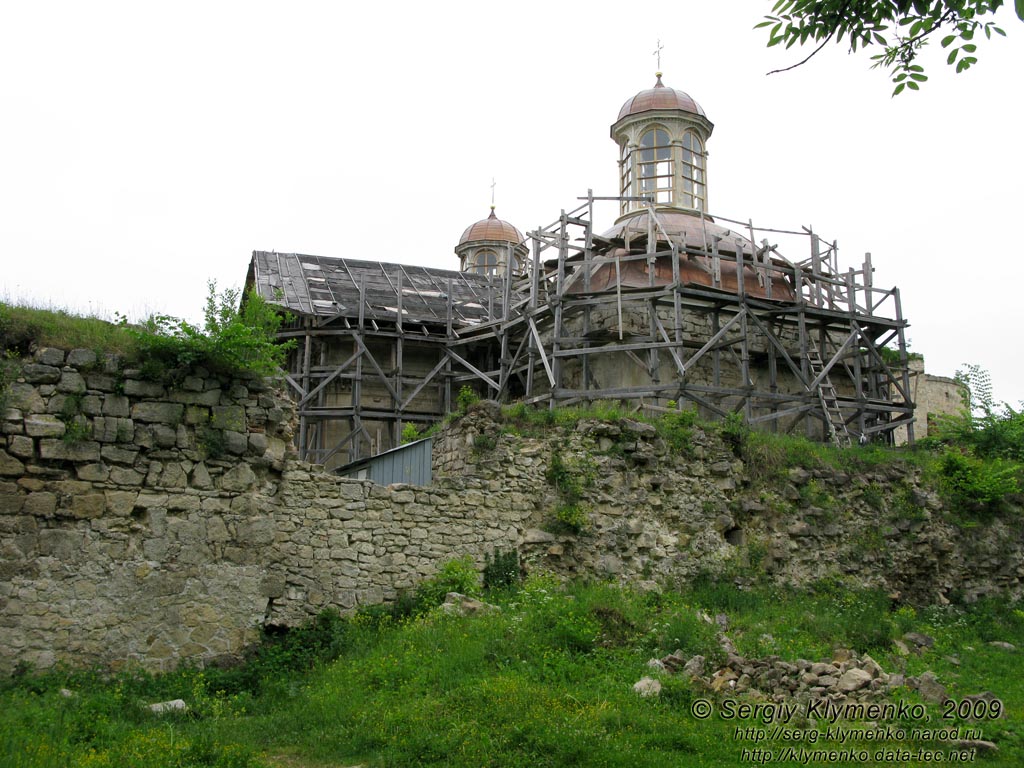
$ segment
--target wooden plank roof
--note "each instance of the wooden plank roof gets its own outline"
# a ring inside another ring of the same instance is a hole
[[[502,291],[500,279],[489,279],[482,275],[393,263],[289,253],[253,251],[248,279],[266,301],[286,308],[293,313],[328,318],[340,317],[357,318],[360,313],[360,289],[365,284],[365,304],[363,311],[365,319],[396,321],[401,288],[402,322],[447,324],[449,295],[452,305],[453,324],[457,326],[475,325],[493,319],[490,313],[491,305],[496,318],[501,315]]]

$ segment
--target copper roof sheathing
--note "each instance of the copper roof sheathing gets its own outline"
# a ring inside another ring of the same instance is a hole
[[[473,224],[464,231],[459,241],[459,245],[472,241],[504,241],[518,244],[523,241],[523,235],[515,226],[496,217],[493,206],[488,217]]]
[[[679,278],[682,285],[706,287],[732,294],[738,294],[738,284],[736,263],[723,260],[720,264],[720,283],[715,287],[712,275],[712,258],[704,256],[679,256]],[[667,286],[673,284],[673,271],[669,254],[656,257],[653,281],[649,275],[645,261],[620,261],[617,280],[623,289],[638,289]],[[630,255],[625,249],[619,248],[613,250],[592,267],[589,283],[590,291],[596,293],[615,290],[617,275],[615,261]],[[743,265],[744,291],[746,295],[763,299],[768,297],[766,288],[759,283],[758,274],[751,265]],[[790,283],[781,277],[771,276],[771,299],[784,302],[795,301],[795,294]],[[583,293],[585,284],[582,277],[577,277],[565,291],[570,294]]]
[[[651,110],[680,110],[706,117],[704,112],[697,102],[684,92],[664,86],[659,72],[656,83],[653,88],[641,91],[624,103],[618,115],[618,121],[628,116]]]
[[[681,284],[712,288],[735,294],[739,290],[735,255],[741,252],[745,259],[752,259],[754,251],[749,239],[696,213],[659,210],[655,214],[660,225],[654,229],[659,251],[669,250],[668,239],[679,247],[679,275]],[[607,252],[592,266],[589,281],[590,290],[596,292],[616,289],[616,262],[646,247],[650,215],[643,210],[623,219],[600,236],[601,240],[619,244]],[[619,283],[623,289],[671,285],[673,281],[671,257],[663,255],[656,258],[653,282],[644,261],[619,261]],[[752,265],[745,265],[743,274],[745,294],[767,299],[767,291]],[[795,301],[792,283],[776,273],[771,276],[771,299],[781,301]],[[584,293],[582,268],[568,279],[566,293]],[[720,282],[715,287],[712,275],[713,255],[715,248],[725,258],[720,261]],[[698,256],[691,251],[701,251]]]

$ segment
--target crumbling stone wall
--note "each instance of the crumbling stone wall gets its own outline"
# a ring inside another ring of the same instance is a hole
[[[735,580],[761,573],[797,585],[833,575],[927,601],[995,594],[1021,596],[1024,576],[1024,540],[1019,515],[964,531],[948,520],[940,500],[912,470],[878,469],[861,475],[794,469],[781,481],[761,485],[718,437],[695,429],[686,454],[673,454],[652,426],[631,420],[550,427],[535,437],[518,435],[496,418],[495,404],[480,403],[435,439],[435,484],[426,489],[345,479],[293,459],[287,449],[295,407],[281,393],[260,380],[227,380],[199,370],[172,382],[153,382],[89,351],[39,350],[5,396],[0,439],[0,672],[23,662],[44,668],[58,662],[138,663],[153,669],[238,655],[264,625],[296,625],[327,606],[348,610],[393,599],[454,557],[469,553],[480,564],[495,548],[518,548],[530,568],[637,583],[675,583],[704,572]],[[588,523],[577,533],[554,524],[561,497],[546,477],[555,450],[579,474]]]

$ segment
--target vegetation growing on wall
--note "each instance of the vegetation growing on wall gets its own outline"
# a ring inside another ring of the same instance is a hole
[[[202,326],[167,315],[154,315],[138,325],[129,324],[122,315],[113,323],[94,317],[82,317],[66,311],[0,304],[0,352],[26,356],[34,347],[82,348],[95,350],[99,358],[104,354],[118,354],[139,364],[149,377],[159,379],[176,369],[202,366],[215,373],[266,375],[274,374],[282,363],[290,346],[276,342],[276,334],[284,318],[254,292],[243,298],[237,288],[218,291],[215,282],[209,282]]]
[[[65,349],[80,348],[124,355],[134,349],[134,342],[123,326],[95,317],[83,317],[67,310],[13,305],[0,302],[0,352],[9,352],[15,355],[27,355],[33,346],[47,346]]]
[[[179,318],[163,315],[153,315],[139,327],[122,323],[135,344],[135,352],[140,360],[144,374],[154,379],[163,377],[170,370],[202,366],[216,373],[248,372],[254,375],[272,375],[279,369],[294,341],[282,344],[275,340],[283,318],[272,305],[268,304],[256,292],[250,292],[242,302],[238,289],[225,289],[218,293],[216,283],[211,281],[204,311],[204,325],[197,326]]]

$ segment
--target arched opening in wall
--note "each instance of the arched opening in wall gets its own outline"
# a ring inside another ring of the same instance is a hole
[[[739,527],[734,527],[724,532],[724,537],[727,543],[733,546],[739,547],[745,545],[745,532]]]

